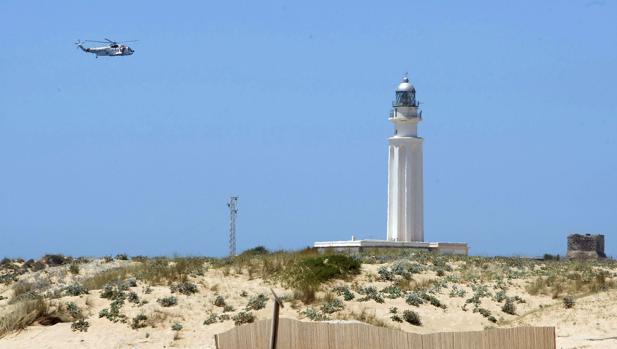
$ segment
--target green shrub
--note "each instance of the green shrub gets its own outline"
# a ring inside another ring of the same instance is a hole
[[[123,300],[118,299],[113,301],[110,305],[110,309],[104,308],[99,313],[100,318],[104,317],[113,322],[126,322],[126,315],[120,313],[120,309],[123,304]]]
[[[335,298],[323,304],[322,304],[321,308],[320,308],[323,313],[327,314],[331,314],[340,311],[344,309],[344,305],[340,300]]]
[[[246,305],[246,310],[259,310],[265,308],[268,299],[265,295],[261,294],[259,294],[259,295],[251,297],[248,302],[247,307]]]
[[[360,289],[359,293],[363,294],[365,296],[357,300],[361,302],[367,301],[372,299],[373,300],[378,303],[384,303],[384,299],[383,298],[374,286],[367,286],[365,287]]]
[[[172,293],[178,292],[179,293],[186,295],[190,295],[194,294],[198,292],[198,289],[196,285],[192,283],[188,282],[180,282],[180,283],[172,285],[170,288]]]
[[[147,316],[143,314],[139,314],[132,319],[131,326],[132,329],[137,329],[146,327]]]
[[[115,258],[117,260],[127,260],[129,259],[127,254],[123,253],[119,254],[117,254]]]
[[[177,305],[177,298],[174,296],[168,296],[170,297],[166,297],[157,299],[157,301],[161,306],[165,307],[169,307]]]
[[[139,304],[139,298],[136,292],[131,291],[128,293],[127,300],[128,301],[132,303]]]
[[[263,246],[259,246],[243,251],[240,255],[240,257],[253,256],[268,255],[270,252]]]
[[[395,314],[390,317],[391,320],[396,322],[401,323],[403,322],[403,319],[397,314]]]
[[[449,294],[450,297],[464,297],[466,293],[465,289],[459,288],[455,285],[452,288],[451,292]]]
[[[575,305],[575,299],[571,296],[565,296],[563,299],[563,304],[566,309],[569,309],[574,307]]]
[[[501,290],[496,293],[495,292],[494,300],[499,303],[503,302],[507,297],[505,290]]]
[[[390,281],[394,280],[394,274],[389,268],[385,266],[382,266],[378,268],[378,275],[380,280],[385,281]]]
[[[67,295],[74,296],[78,296],[84,294],[88,294],[88,290],[81,285],[77,283],[76,283],[66,287],[64,290]]]
[[[503,312],[508,314],[515,315],[516,313],[516,307],[514,303],[512,298],[508,298],[505,302],[501,309],[502,309]]]
[[[66,305],[66,309],[71,316],[72,318],[77,319],[81,318],[82,316],[81,310],[79,308],[76,303],[72,302],[67,302]]]
[[[483,308],[477,308],[473,310],[478,312],[483,316],[487,318],[490,316],[491,316],[491,312],[487,309]]]
[[[182,324],[176,322],[176,323],[173,324],[171,328],[174,331],[179,331],[183,329],[183,328]]]
[[[403,319],[407,322],[411,324],[416,326],[420,326],[422,325],[421,320],[419,314],[414,311],[409,310],[405,310],[403,313]]]
[[[222,295],[218,295],[215,299],[213,303],[215,306],[220,307],[224,307],[226,305],[224,297]]]
[[[338,296],[343,296],[343,299],[346,301],[350,301],[354,299],[356,297],[355,296],[350,290],[347,286],[340,286],[342,287],[338,287],[334,288],[334,293],[335,291]]]
[[[75,275],[79,274],[80,270],[79,265],[75,263],[71,263],[69,267],[69,271],[70,273]]]
[[[393,314],[397,314],[398,312],[398,308],[396,307],[390,307],[389,309],[389,313]]]
[[[72,331],[88,332],[87,331],[90,325],[89,322],[83,319],[79,319],[71,324],[71,327]]]
[[[417,293],[413,292],[408,294],[405,300],[407,304],[412,305],[417,307],[425,302],[423,300]]]
[[[218,320],[218,318],[216,314],[210,314],[210,316],[205,320],[204,320],[203,324],[206,325],[210,325],[216,323]]]
[[[302,258],[293,264],[283,275],[283,279],[287,286],[293,288],[295,295],[305,303],[309,303],[313,301],[315,297],[315,292],[320,289],[321,284],[335,278],[345,278],[351,275],[359,274],[361,266],[360,261],[351,257],[344,255],[327,255],[322,256]]]
[[[328,319],[327,315],[321,312],[316,310],[313,308],[308,308],[301,312],[301,316],[302,315],[308,318],[313,321],[323,321]]]
[[[394,299],[402,297],[404,294],[400,287],[399,287],[395,285],[391,285],[384,288],[379,292],[384,293],[386,297],[390,299]]]
[[[233,320],[235,325],[238,326],[242,324],[250,323],[254,322],[255,318],[255,317],[252,312],[248,311],[240,311],[240,312],[233,316],[232,319]]]

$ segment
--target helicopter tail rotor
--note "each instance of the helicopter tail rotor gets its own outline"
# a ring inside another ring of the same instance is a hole
[[[75,41],[76,49],[80,49],[86,52],[88,52],[88,49],[86,48],[82,45],[84,42],[78,39],[76,43]]]

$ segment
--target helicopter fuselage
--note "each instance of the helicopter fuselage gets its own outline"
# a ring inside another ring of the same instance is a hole
[[[97,56],[128,56],[133,54],[134,50],[129,47],[125,45],[112,45],[101,47],[96,47],[88,48],[83,46],[80,44],[77,46],[85,52],[92,53]]]

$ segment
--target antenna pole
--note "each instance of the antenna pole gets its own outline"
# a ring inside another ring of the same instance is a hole
[[[231,196],[227,205],[228,205],[230,214],[229,237],[229,256],[232,257],[236,256],[236,216],[238,211],[236,207],[239,196]]]

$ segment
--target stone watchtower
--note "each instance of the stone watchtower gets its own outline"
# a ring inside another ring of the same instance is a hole
[[[572,234],[567,237],[567,259],[595,259],[606,258],[604,250],[604,235],[578,234]]]

